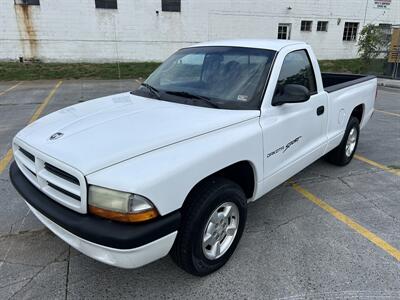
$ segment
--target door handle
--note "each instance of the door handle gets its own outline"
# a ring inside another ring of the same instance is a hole
[[[316,109],[318,110],[316,111],[318,116],[323,114],[324,112],[324,106],[320,106]]]

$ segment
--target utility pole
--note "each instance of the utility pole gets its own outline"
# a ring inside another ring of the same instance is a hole
[[[365,9],[364,18],[363,25],[367,24],[366,23],[367,12],[368,10],[369,0],[366,0],[366,4]]]

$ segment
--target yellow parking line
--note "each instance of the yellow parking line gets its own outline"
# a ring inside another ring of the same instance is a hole
[[[291,182],[292,187],[299,193],[307,199],[321,208],[333,216],[338,220],[342,222],[360,234],[374,244],[392,256],[398,261],[400,261],[400,251],[367,229],[362,226],[327,203],[300,186],[299,184]]]
[[[0,174],[2,173],[7,166],[10,161],[11,161],[13,153],[12,149],[10,148],[7,152],[5,156],[0,160]]]
[[[18,82],[18,83],[4,91],[0,92],[0,96],[1,96],[14,89],[20,85],[22,84],[22,82]]]
[[[391,173],[395,175],[400,176],[400,170],[394,169],[376,162],[359,155],[355,154],[354,157],[355,158],[372,166],[376,167],[385,171]]]
[[[400,117],[400,114],[395,113],[391,112],[383,111],[384,110],[379,110],[375,109],[375,111],[389,115],[394,116]]]
[[[29,122],[29,124],[33,122],[38,119],[38,118],[41,114],[50,101],[53,97],[55,93],[62,83],[62,81],[61,79],[51,91],[49,95],[48,95],[42,103],[37,109],[31,118]]]
[[[38,118],[53,97],[55,93],[62,83],[62,81],[59,81],[54,87],[49,94],[44,100],[41,104],[36,110],[29,121],[29,123],[31,123],[38,119]],[[12,149],[9,149],[6,154],[0,161],[0,174],[4,171],[12,159],[12,153],[13,155]]]

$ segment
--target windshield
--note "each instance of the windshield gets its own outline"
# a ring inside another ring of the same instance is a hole
[[[161,66],[154,71],[135,94],[148,97],[194,105],[232,109],[259,109],[266,81],[276,52],[271,50],[235,47],[195,47],[180,50],[167,59]]]

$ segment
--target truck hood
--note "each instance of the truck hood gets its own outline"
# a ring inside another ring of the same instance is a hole
[[[29,125],[18,133],[16,137],[36,149],[79,170],[86,175],[133,157],[200,135],[259,116],[259,111],[229,110],[199,107],[145,98],[126,93],[105,97],[71,106],[50,114]],[[53,134],[57,134],[56,139],[49,139]]]

